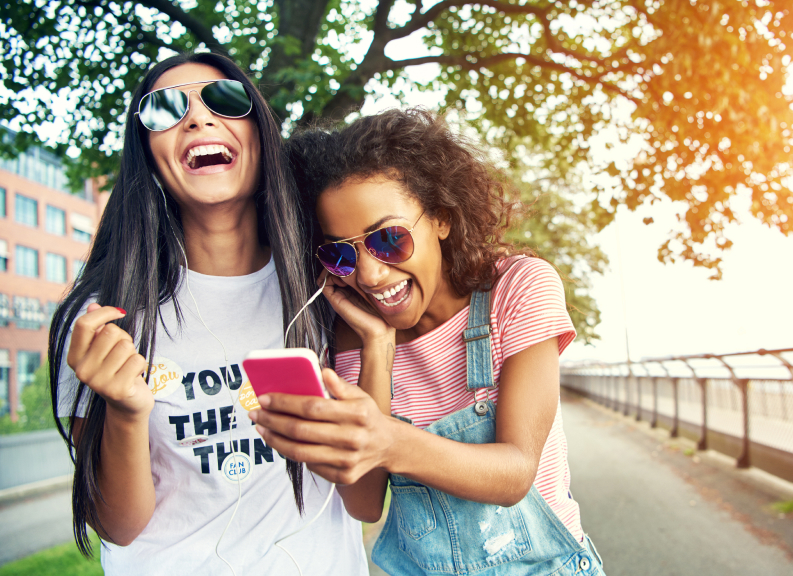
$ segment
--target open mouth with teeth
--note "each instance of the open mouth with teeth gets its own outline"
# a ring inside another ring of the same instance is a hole
[[[204,146],[197,146],[190,149],[185,158],[185,163],[192,169],[197,169],[209,166],[229,164],[233,161],[234,156],[225,145],[206,145]]]
[[[380,304],[387,307],[393,307],[403,302],[409,295],[412,284],[412,280],[406,280],[381,293],[373,293],[371,294],[378,302]]]

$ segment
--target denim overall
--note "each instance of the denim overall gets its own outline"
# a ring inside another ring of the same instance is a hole
[[[515,505],[507,508],[460,499],[396,474],[390,474],[391,503],[385,524],[372,552],[372,561],[391,576],[438,575],[442,574],[493,576],[529,575],[534,576],[603,576],[601,560],[587,536],[583,545],[576,540],[533,486],[525,498]],[[467,352],[467,388],[476,396],[477,390],[494,388],[490,335],[490,292],[476,292],[472,294],[467,327],[463,334]],[[487,398],[430,424],[426,431],[463,443],[495,443],[495,405]]]

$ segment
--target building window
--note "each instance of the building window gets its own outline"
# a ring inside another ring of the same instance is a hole
[[[75,284],[81,275],[85,265],[84,261],[77,259],[73,260],[73,275]]]
[[[0,240],[0,272],[5,272],[8,268],[8,248],[7,241],[4,240]]]
[[[15,220],[19,223],[34,227],[38,227],[38,222],[37,201],[18,194],[16,194],[15,201]]]
[[[0,350],[0,416],[2,416],[9,413],[9,405],[10,357],[9,350],[4,350]]]
[[[66,277],[66,258],[59,255],[48,253],[45,260],[46,276],[46,280],[52,282],[65,284],[67,280]]]
[[[46,321],[45,314],[38,299],[34,298],[15,296],[13,301],[14,307],[14,320],[18,328],[38,330]]]
[[[41,366],[41,356],[40,352],[24,351],[17,351],[17,373],[18,389],[20,393],[25,386],[33,382],[36,370]]]
[[[89,243],[91,242],[91,238],[94,232],[93,221],[88,217],[71,211],[70,216],[70,223],[73,229],[73,239],[82,242]]]
[[[1,187],[0,188],[0,217],[5,218],[7,214],[6,193],[6,189]]]
[[[47,324],[51,324],[54,314],[58,307],[58,302],[48,301],[45,310],[45,316]]]
[[[6,326],[11,318],[11,308],[8,296],[4,294],[0,294],[0,326]]]
[[[46,208],[46,219],[45,223],[46,231],[52,234],[63,236],[66,234],[66,222],[65,211],[49,205]]]
[[[82,230],[75,229],[73,231],[73,239],[77,241],[86,243],[90,243],[91,239],[91,234]]]
[[[31,277],[35,278],[39,276],[38,252],[37,250],[17,245],[15,251],[15,271],[17,275]]]

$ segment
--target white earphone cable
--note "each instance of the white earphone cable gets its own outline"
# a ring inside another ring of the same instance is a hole
[[[239,471],[237,453],[234,447],[232,430],[236,424],[236,406],[239,396],[239,391],[236,399],[232,394],[230,384],[231,373],[228,360],[226,348],[220,338],[211,330],[202,317],[197,301],[190,288],[188,262],[186,252],[181,242],[176,240],[184,259],[186,288],[193,302],[198,317],[201,323],[209,333],[220,345],[223,351],[226,386],[232,403],[232,409],[229,425],[229,444],[235,470]],[[331,483],[330,489],[324,503],[318,512],[307,524],[276,541],[275,546],[285,552],[295,565],[300,575],[303,576],[299,563],[289,551],[281,545],[283,541],[303,531],[313,524],[322,514],[327,507],[335,490],[335,484]],[[232,514],[218,540],[215,547],[216,556],[228,566],[234,576],[237,576],[232,564],[222,556],[219,550],[220,545],[238,510],[241,500],[241,480],[239,472],[236,476],[238,491],[238,496]],[[327,282],[327,276],[322,285],[309,299],[290,322],[284,334],[284,347],[286,342],[289,331],[297,319],[322,292]],[[152,175],[156,184],[162,195],[165,205],[166,216],[169,226],[176,237],[175,230],[170,220],[165,193],[157,177]]]

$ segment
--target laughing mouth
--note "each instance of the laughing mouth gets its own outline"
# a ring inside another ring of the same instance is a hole
[[[372,293],[371,295],[382,305],[388,307],[393,307],[403,302],[408,296],[410,292],[410,288],[412,281],[406,279],[395,286],[381,293]]]
[[[197,169],[209,166],[225,164],[229,164],[234,160],[235,156],[225,145],[207,145],[203,146],[195,146],[188,151],[184,162],[192,169]]]

